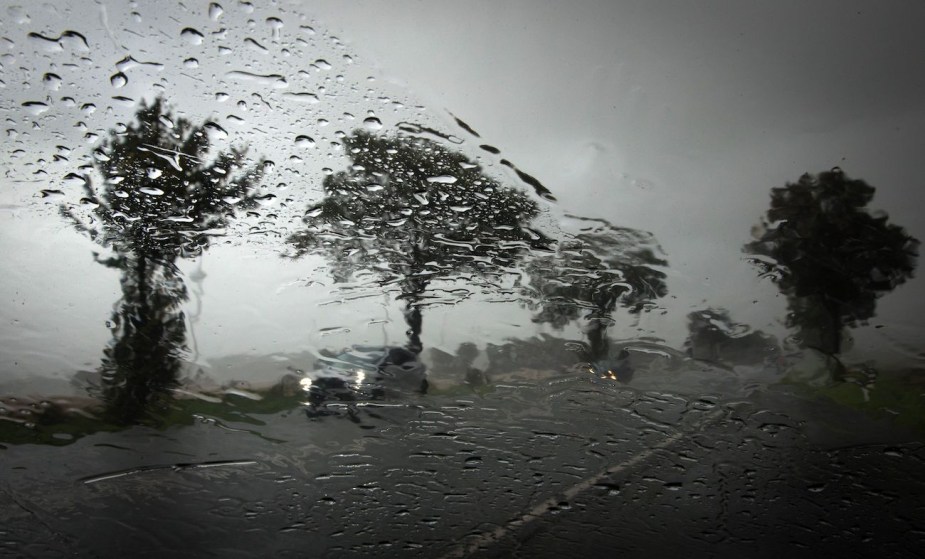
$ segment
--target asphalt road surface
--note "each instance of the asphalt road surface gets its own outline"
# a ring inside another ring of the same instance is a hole
[[[422,404],[359,407],[356,416],[310,420],[299,409],[264,419],[264,425],[201,423],[162,431],[142,429],[92,435],[65,447],[19,445],[0,450],[0,555],[7,557],[692,557],[917,557],[925,546],[925,448],[917,436],[858,414],[777,392],[722,402],[565,381],[537,387],[510,385],[482,398],[433,400]]]

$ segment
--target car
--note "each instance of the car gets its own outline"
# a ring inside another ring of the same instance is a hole
[[[332,415],[341,415],[344,411],[353,417],[358,403],[397,398],[414,394],[424,394],[427,390],[426,366],[420,360],[417,354],[405,348],[393,346],[370,346],[354,345],[331,357],[322,356],[314,370],[305,373],[300,382],[308,397],[306,412],[311,418]]]

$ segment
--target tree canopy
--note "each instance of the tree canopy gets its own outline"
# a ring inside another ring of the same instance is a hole
[[[174,261],[178,256],[195,255],[209,243],[209,236],[216,229],[226,226],[234,212],[254,204],[254,187],[261,178],[260,165],[245,166],[245,150],[235,148],[215,154],[210,153],[209,129],[217,126],[209,122],[199,125],[173,115],[160,97],[150,104],[143,103],[136,113],[136,119],[121,130],[113,130],[106,141],[94,153],[94,166],[102,178],[102,184],[95,184],[88,175],[83,177],[85,194],[81,205],[91,208],[89,222],[81,218],[81,212],[72,207],[62,206],[62,213],[103,247],[110,247],[122,258],[130,254],[161,262]]]
[[[326,177],[323,183],[325,199],[308,208],[304,220],[306,227],[290,237],[294,258],[309,253],[323,254],[330,264],[335,281],[345,281],[357,269],[376,272],[383,287],[397,285],[407,306],[405,315],[411,329],[411,348],[420,351],[421,306],[426,306],[426,290],[431,282],[438,279],[463,278],[472,283],[489,282],[507,272],[524,253],[536,249],[546,249],[549,239],[529,226],[540,211],[536,203],[521,191],[500,185],[465,156],[431,140],[408,136],[376,136],[364,131],[355,131],[343,140],[351,162],[349,169]]]
[[[845,326],[853,326],[874,316],[877,299],[911,278],[917,264],[918,242],[901,227],[889,223],[887,214],[871,212],[868,208],[876,189],[862,180],[849,178],[840,168],[814,175],[805,174],[796,182],[772,189],[770,208],[758,228],[755,240],[745,245],[744,252],[757,256],[754,262],[771,277],[789,301],[788,327],[799,327],[802,345],[816,348],[828,354],[840,353],[842,347],[842,331]]]
[[[629,228],[615,226],[603,220],[579,218],[586,226],[572,238],[561,241],[555,254],[533,258],[526,267],[530,282],[524,289],[529,306],[537,311],[533,321],[551,324],[555,328],[560,329],[573,320],[584,318],[587,322],[586,333],[589,339],[589,362],[605,357],[607,352],[606,329],[612,320],[612,315],[620,306],[632,314],[639,314],[650,308],[655,300],[667,295],[666,274],[657,268],[667,266],[667,261],[658,255],[662,251],[650,233]]]

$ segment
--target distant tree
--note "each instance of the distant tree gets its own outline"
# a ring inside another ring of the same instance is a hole
[[[666,274],[657,268],[667,266],[667,261],[659,256],[661,250],[650,233],[628,228],[614,226],[603,220],[580,218],[589,225],[574,237],[560,242],[556,253],[532,259],[527,266],[529,285],[524,288],[528,306],[537,311],[533,320],[560,329],[571,321],[582,319],[586,322],[585,333],[588,339],[588,361],[593,362],[606,358],[608,354],[609,341],[606,333],[614,312],[620,307],[637,316],[651,307],[655,300],[667,295]]]
[[[795,183],[772,189],[770,208],[758,228],[754,240],[744,246],[744,251],[757,257],[753,261],[764,273],[770,276],[788,300],[788,326],[798,328],[801,344],[832,356],[842,351],[844,326],[856,326],[874,316],[877,299],[912,277],[917,263],[918,241],[906,233],[902,227],[888,223],[888,215],[881,213],[870,213],[867,206],[873,198],[876,189],[864,181],[848,178],[840,168],[814,175],[805,174]]]
[[[84,176],[85,197],[80,208],[61,206],[61,212],[80,231],[85,232],[96,242],[112,252],[106,257],[94,255],[98,262],[121,271],[122,299],[110,322],[113,338],[100,367],[103,395],[111,420],[128,423],[144,418],[149,411],[168,399],[170,388],[178,383],[187,329],[181,307],[189,295],[175,262],[178,258],[198,255],[209,244],[210,236],[219,228],[226,226],[237,210],[254,204],[253,186],[260,180],[259,165],[245,167],[245,151],[235,149],[212,156],[207,131],[209,123],[198,126],[172,115],[160,97],[151,104],[142,104],[136,114],[136,121],[121,131],[114,131],[94,154],[94,165],[103,182],[95,185],[90,177]]]
[[[304,220],[306,227],[290,237],[294,258],[309,253],[323,254],[330,264],[335,281],[346,281],[356,269],[375,271],[383,287],[397,286],[405,303],[404,316],[409,328],[408,349],[415,353],[421,352],[422,308],[426,303],[428,286],[435,280],[462,278],[473,284],[489,285],[500,276],[513,271],[514,264],[530,249],[545,249],[549,241],[544,235],[530,228],[529,224],[540,213],[537,204],[522,192],[501,185],[463,155],[433,141],[409,136],[387,137],[356,131],[343,140],[352,164],[349,169],[326,177],[323,182],[325,197],[321,202],[308,208]]]
[[[770,361],[779,356],[780,350],[777,339],[759,330],[753,330],[746,325],[735,323],[725,309],[714,309],[710,308],[692,312],[687,315],[689,335],[684,345],[687,354],[694,359],[730,365],[755,365]]]

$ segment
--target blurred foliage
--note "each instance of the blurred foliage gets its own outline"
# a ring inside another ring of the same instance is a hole
[[[536,313],[533,320],[561,329],[571,321],[581,319],[586,321],[585,333],[588,339],[588,351],[587,360],[592,362],[606,358],[608,353],[607,327],[613,322],[612,315],[619,308],[624,308],[631,314],[637,315],[652,308],[656,299],[667,296],[666,274],[658,268],[669,265],[661,255],[661,249],[650,233],[633,229],[613,226],[604,220],[577,218],[586,225],[580,233],[559,243],[555,253],[531,258],[526,267],[529,283],[523,286],[524,303]]]
[[[747,325],[734,322],[726,309],[710,308],[692,312],[687,315],[689,335],[684,344],[685,351],[690,358],[728,366],[768,364],[781,358],[781,349],[776,338],[759,330],[753,330]]]
[[[421,307],[426,306],[426,290],[437,279],[457,279],[491,288],[501,275],[517,272],[512,267],[530,250],[546,250],[550,240],[529,226],[539,213],[539,206],[523,192],[503,186],[485,174],[465,156],[429,139],[407,136],[384,137],[357,130],[343,140],[352,164],[349,169],[326,177],[323,183],[325,198],[308,209],[304,220],[306,227],[289,238],[294,258],[309,253],[321,254],[329,261],[334,281],[345,282],[359,269],[375,272],[384,288],[397,284],[406,303],[405,318],[409,325],[409,349],[419,353],[422,322]]]
[[[876,189],[862,180],[850,179],[839,167],[817,175],[805,174],[795,183],[771,189],[771,207],[756,230],[755,240],[745,245],[744,251],[757,257],[752,262],[774,281],[787,298],[789,311],[787,325],[798,329],[802,347],[812,347],[831,356],[843,350],[843,328],[861,323],[874,316],[877,299],[911,278],[917,263],[919,242],[906,233],[902,227],[889,223],[887,214],[870,212],[867,207],[873,198]]]
[[[161,413],[167,409],[182,370],[187,328],[181,306],[189,297],[176,263],[177,258],[195,256],[208,246],[217,229],[226,226],[237,210],[254,205],[255,185],[260,178],[259,164],[245,168],[245,151],[236,149],[211,155],[208,122],[198,126],[173,115],[160,97],[150,104],[143,103],[135,114],[135,122],[117,127],[94,153],[94,166],[103,180],[97,185],[84,175],[85,196],[80,207],[62,206],[61,213],[78,229],[112,253],[104,258],[94,255],[98,262],[121,271],[122,298],[109,323],[114,337],[100,364],[101,392],[107,419],[116,423],[157,422]]]
[[[124,269],[129,258],[145,258],[160,263],[172,262],[179,256],[194,256],[207,246],[215,230],[226,226],[237,211],[255,205],[254,188],[261,178],[260,162],[246,167],[245,150],[235,148],[216,154],[210,154],[209,122],[197,126],[172,114],[163,99],[158,98],[150,104],[143,103],[136,113],[134,122],[111,131],[108,138],[94,153],[94,167],[102,178],[102,184],[95,184],[87,174],[83,176],[85,196],[78,207],[62,206],[61,211],[79,230],[87,232],[93,240],[103,247],[111,248],[116,255],[103,261],[109,266]],[[82,217],[89,208],[89,221]]]

